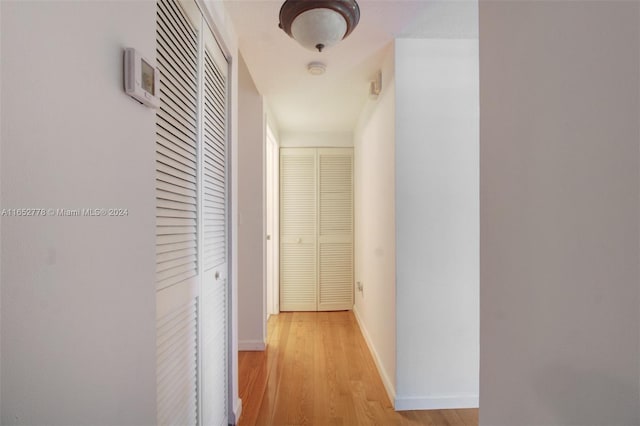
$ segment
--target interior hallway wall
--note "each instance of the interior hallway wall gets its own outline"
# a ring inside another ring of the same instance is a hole
[[[135,425],[156,423],[155,212],[155,110],[144,107],[123,92],[123,47],[132,46],[152,60],[155,56],[156,7],[154,2],[1,2],[1,129],[2,133],[1,196],[4,208],[80,209],[85,208],[119,208],[128,210],[123,217],[56,216],[2,217],[2,304],[1,308],[2,416],[0,424],[49,424]]]
[[[374,357],[388,395],[393,404],[395,397],[396,375],[396,325],[395,262],[395,104],[394,59],[393,44],[387,50],[382,70],[382,91],[377,100],[368,100],[359,121],[354,139],[354,196],[355,260],[354,271],[355,281],[363,283],[363,292],[355,291],[355,313],[364,336]]]
[[[480,2],[481,150],[481,348],[480,425],[640,425],[639,344],[639,230],[640,2],[489,2]]]
[[[479,350],[479,150],[478,39],[398,39],[395,46],[396,100],[395,172],[396,176],[396,242],[397,382],[396,409],[424,409],[478,407]]]
[[[243,59],[240,54],[238,80],[238,111],[241,124],[238,136],[238,256],[238,338],[239,350],[264,350],[266,342],[266,299],[265,276],[266,271],[265,258],[266,243],[265,216],[265,130],[263,100],[256,88]]]

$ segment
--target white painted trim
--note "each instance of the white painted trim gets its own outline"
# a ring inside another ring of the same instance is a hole
[[[395,411],[416,410],[449,409],[476,408],[479,408],[479,399],[478,395],[454,395],[450,396],[418,397],[397,397],[394,402]]]
[[[376,366],[390,401],[390,402],[394,404],[394,408],[398,410],[396,403],[396,392],[392,382],[383,368],[380,357],[373,344],[369,334],[361,319],[356,305],[354,305],[353,310],[356,320],[367,345],[373,357]]]
[[[239,421],[240,417],[242,413],[242,400],[239,398],[237,398],[233,405],[233,409],[232,413],[233,417],[229,419],[229,424],[233,425],[237,425]]]
[[[238,343],[238,351],[263,351],[266,349],[266,345],[264,341],[256,340],[240,340]]]
[[[231,48],[230,38],[233,36],[227,33],[229,33],[228,27],[230,26],[228,22],[224,22],[225,18],[219,16],[212,11],[210,7],[207,6],[205,0],[195,0],[195,2],[198,6],[202,16],[212,32],[221,51],[227,62],[231,63],[232,56],[230,46]],[[235,32],[235,28],[231,31]],[[220,29],[227,29],[225,31]]]

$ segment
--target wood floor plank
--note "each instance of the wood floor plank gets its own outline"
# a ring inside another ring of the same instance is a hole
[[[292,426],[305,425],[328,426],[375,426],[478,426],[478,409],[469,409],[395,412],[389,400],[373,360],[352,312],[303,312],[283,313],[271,317],[268,324],[268,339],[267,350],[263,352],[239,352],[239,374],[240,396],[243,401],[243,411],[239,426]]]
[[[456,411],[466,426],[474,426],[479,424],[478,409],[457,409]]]
[[[268,381],[267,378],[267,369],[265,352],[239,352],[239,377],[240,397],[243,402],[243,414],[248,424],[254,424],[257,420],[258,412],[261,405]]]

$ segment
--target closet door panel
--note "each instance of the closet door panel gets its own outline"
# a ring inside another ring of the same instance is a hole
[[[227,63],[212,34],[207,27],[203,25],[204,50],[202,68],[202,88],[203,102],[202,121],[203,125],[201,157],[202,161],[201,187],[202,201],[201,223],[202,235],[202,274],[200,306],[201,312],[201,387],[202,425],[227,425],[228,387],[227,374],[228,354],[228,286],[227,267],[228,263],[227,208],[227,128],[226,110],[227,98]]]
[[[351,149],[337,148],[318,149],[319,185],[319,236],[318,311],[349,310],[353,308],[353,155]]]
[[[228,424],[228,266],[227,95],[227,61],[203,18],[198,5],[192,0],[157,0],[157,61],[160,72],[160,105],[156,118],[156,237],[157,375],[157,425],[191,425],[222,426]]]
[[[197,72],[198,26],[189,14],[187,5],[171,0],[159,0],[157,4],[157,61],[160,72],[160,105],[156,117],[156,277],[157,335],[157,425],[198,425],[199,419],[198,376],[198,326],[199,316],[198,253],[200,249],[197,236],[198,228],[197,210],[198,200],[197,188],[198,172],[196,153],[198,134],[196,126],[198,87],[196,79]]]
[[[281,152],[280,167],[280,194],[281,198],[280,213],[280,311],[315,311],[317,307],[317,182],[316,153],[314,149],[292,149],[282,148]]]

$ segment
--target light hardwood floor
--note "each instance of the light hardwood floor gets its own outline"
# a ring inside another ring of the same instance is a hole
[[[390,403],[373,360],[352,312],[321,312],[299,313],[284,313],[271,317],[268,324],[268,349],[264,352],[239,352],[239,387],[243,408],[239,426],[265,425],[273,426],[314,425],[318,426],[333,425],[349,426],[364,425],[379,425],[383,426],[402,425],[473,426],[478,425],[478,409],[469,409],[395,412]]]

